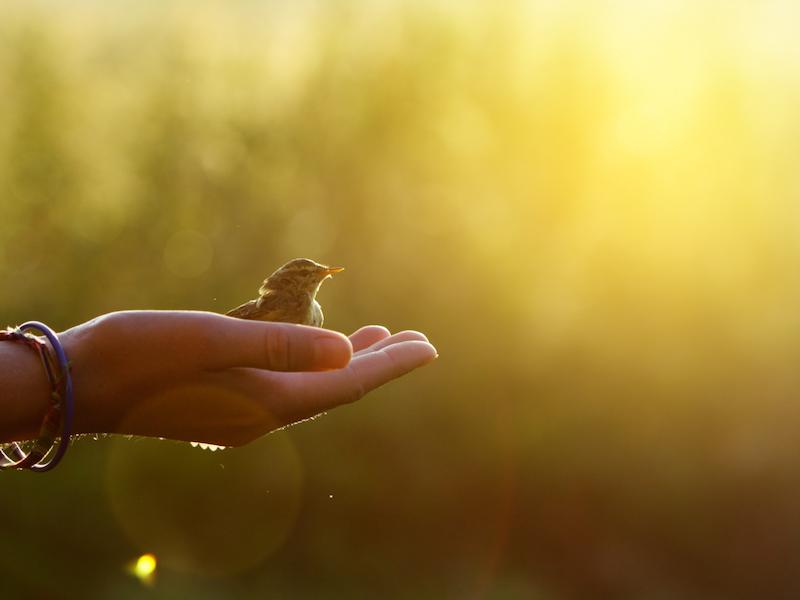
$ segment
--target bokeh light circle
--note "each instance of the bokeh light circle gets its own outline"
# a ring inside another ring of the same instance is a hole
[[[157,439],[120,437],[113,442],[108,461],[107,484],[109,502],[120,527],[139,549],[154,554],[162,567],[186,573],[216,576],[239,572],[255,566],[279,549],[291,532],[299,509],[303,478],[300,458],[288,434],[280,430],[242,448],[213,452],[193,447],[189,444]]]

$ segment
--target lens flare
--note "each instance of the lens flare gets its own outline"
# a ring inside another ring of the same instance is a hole
[[[147,553],[138,557],[129,569],[132,575],[148,586],[154,583],[157,561],[155,555]]]

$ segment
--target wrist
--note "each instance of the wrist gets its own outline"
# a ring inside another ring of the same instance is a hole
[[[17,441],[36,438],[43,416],[49,408],[49,385],[41,362],[35,351],[23,345],[9,341],[0,341],[0,391],[0,410],[2,414],[0,421],[0,442]]]
[[[113,416],[107,414],[110,408],[109,403],[100,402],[105,387],[98,376],[100,369],[92,363],[96,362],[94,355],[99,352],[102,356],[103,348],[98,348],[97,337],[90,322],[75,327],[59,334],[59,338],[70,361],[74,390],[75,409],[73,430],[76,434],[99,433],[113,433]]]

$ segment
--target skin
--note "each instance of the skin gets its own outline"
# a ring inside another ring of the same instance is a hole
[[[75,403],[75,433],[113,433],[143,435],[232,446],[242,445],[275,429],[308,418],[335,407],[358,400],[368,392],[437,358],[436,350],[421,332],[405,331],[392,335],[384,326],[365,326],[348,337],[338,332],[294,324],[242,320],[213,313],[182,311],[126,311],[107,314],[58,334],[72,365]],[[4,342],[0,344],[0,390],[0,440],[7,441],[34,438],[49,398],[41,364],[35,354],[21,344]]]

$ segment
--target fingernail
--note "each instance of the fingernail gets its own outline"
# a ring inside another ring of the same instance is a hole
[[[314,357],[316,366],[322,368],[340,368],[346,366],[350,360],[352,352],[352,348],[346,338],[330,336],[321,336],[315,339],[314,348]]]

